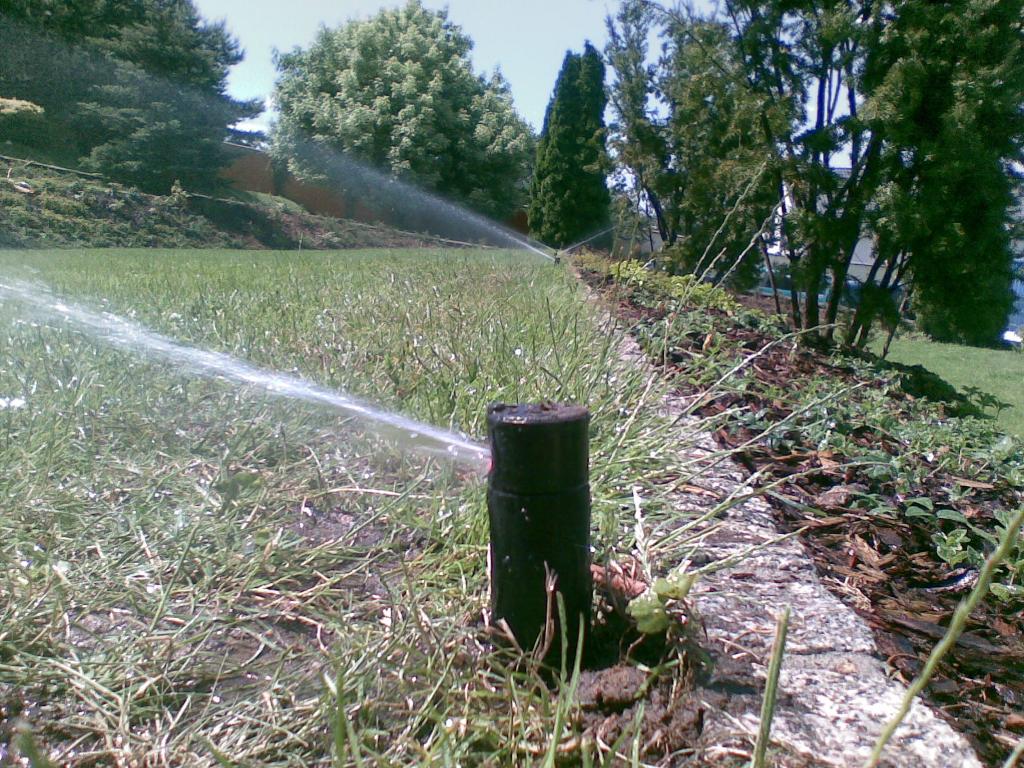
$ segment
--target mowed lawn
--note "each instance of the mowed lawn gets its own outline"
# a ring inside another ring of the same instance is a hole
[[[477,473],[405,451],[344,414],[190,374],[180,366],[117,349],[9,298],[0,300],[0,569],[0,743],[14,739],[24,755],[37,749],[60,765],[509,765],[546,752],[569,706],[548,678],[483,641],[482,616],[487,604],[487,523],[482,480]],[[625,557],[635,546],[634,498],[645,500],[644,554],[660,573],[679,562],[687,545],[659,500],[673,431],[658,412],[659,387],[617,356],[617,332],[602,325],[570,274],[527,253],[461,250],[312,253],[93,250],[0,252],[0,283],[25,279],[76,304],[128,317],[168,336],[364,397],[423,421],[484,439],[487,402],[553,399],[586,403],[591,409],[594,558]]]
[[[1024,355],[1018,351],[988,349],[934,342],[920,335],[896,337],[890,349],[890,358],[896,362],[923,365],[969,395],[971,387],[993,396],[1009,406],[999,411],[998,422],[1009,432],[1024,437]],[[994,416],[998,409],[989,406],[986,411]]]

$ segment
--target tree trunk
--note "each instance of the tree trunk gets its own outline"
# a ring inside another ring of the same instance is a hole
[[[857,307],[846,338],[847,344],[861,346],[858,336],[866,325],[869,329],[873,318],[865,316],[869,310],[864,304],[862,295]],[[868,275],[863,284],[868,285],[873,284],[877,276],[878,271],[886,260],[876,238],[876,256]]]
[[[672,242],[671,234],[664,214],[664,210],[657,194],[652,191],[648,185],[644,184],[643,188],[654,212],[659,233],[663,243],[671,246]]]
[[[773,268],[771,263],[769,254],[763,238],[761,240],[761,248],[769,281],[772,291],[774,302],[776,309],[778,315],[783,315]]]
[[[892,342],[899,326],[899,319],[901,319],[904,313],[910,297],[910,291],[908,288],[899,306],[897,322],[890,328],[886,341],[883,347],[882,356],[883,359],[887,358],[890,348]]]
[[[834,332],[849,270],[860,238],[859,229],[845,253],[844,258],[833,265],[833,271],[831,283],[831,292],[826,311],[826,321],[829,325],[825,333],[826,339],[831,342],[834,337]]]
[[[821,289],[821,282],[824,277],[825,269],[819,254],[813,252],[808,260],[807,268],[804,273],[806,277],[801,287],[807,295],[804,298],[804,331],[817,327],[821,322],[821,306],[818,300],[818,293]],[[793,288],[797,288],[796,283]]]
[[[799,259],[790,244],[790,240],[787,229],[788,211],[785,195],[785,186],[780,172],[778,175],[779,207],[781,214],[780,230],[783,243],[779,247],[784,249],[790,268],[790,305],[792,321],[794,330],[798,330],[802,327],[801,322],[802,315],[796,282],[794,276],[794,270],[798,263]]]

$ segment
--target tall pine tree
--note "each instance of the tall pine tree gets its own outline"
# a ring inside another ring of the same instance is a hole
[[[609,219],[610,196],[606,183],[607,154],[605,148],[605,132],[604,114],[607,98],[604,86],[604,64],[598,51],[588,41],[582,55],[567,52],[546,112],[542,134],[538,146],[529,210],[529,222],[532,233],[547,244],[562,247],[601,230]]]

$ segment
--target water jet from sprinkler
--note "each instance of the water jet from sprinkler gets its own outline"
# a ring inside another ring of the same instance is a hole
[[[592,235],[569,246],[556,253],[556,260],[562,254],[568,254],[579,247],[596,239],[610,232],[616,228],[614,224]]]
[[[32,314],[85,334],[114,348],[175,365],[179,371],[209,378],[216,378],[259,389],[270,395],[328,408],[359,422],[376,435],[414,453],[447,459],[482,475],[490,459],[487,448],[463,434],[418,421],[339,391],[329,389],[292,375],[262,369],[248,362],[220,352],[192,347],[151,330],[129,319],[107,312],[100,312],[60,299],[44,287],[17,280],[6,280],[0,277],[0,302],[8,300],[19,302]]]

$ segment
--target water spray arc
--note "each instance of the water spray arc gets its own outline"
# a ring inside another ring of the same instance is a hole
[[[487,470],[490,458],[489,449],[458,433],[413,420],[337,391],[316,385],[297,377],[265,370],[226,354],[191,347],[148,329],[137,323],[108,312],[97,312],[81,306],[63,301],[47,290],[22,281],[0,281],[0,299],[19,302],[38,315],[51,319],[61,319],[66,326],[118,349],[175,364],[182,370],[208,378],[222,378],[236,383],[250,385],[276,397],[288,398],[326,407],[358,420],[375,434],[418,454],[447,458],[481,473]]]
[[[565,255],[582,246],[616,229],[616,225],[612,225],[573,244],[559,251],[559,255]]]
[[[401,216],[418,221],[421,228],[433,234],[495,246],[526,250],[552,262],[556,261],[548,246],[468,208],[375,168],[347,154],[307,139],[293,137],[293,150],[301,160],[301,164],[326,179],[326,183],[344,194],[358,194]]]

